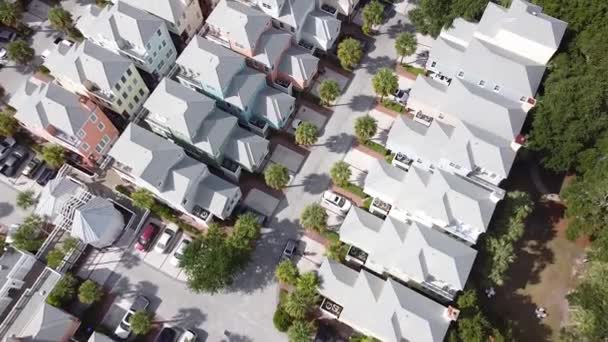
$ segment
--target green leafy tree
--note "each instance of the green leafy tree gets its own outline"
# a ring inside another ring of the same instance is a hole
[[[17,132],[19,128],[19,124],[16,118],[7,111],[2,111],[4,112],[0,112],[0,134],[4,136],[12,136]]]
[[[305,207],[300,217],[300,222],[304,228],[320,232],[324,231],[326,229],[328,216],[326,211],[318,203],[314,203]]]
[[[381,68],[374,76],[372,80],[372,84],[375,91],[377,95],[381,96],[381,99],[390,94],[392,94],[399,88],[398,78],[392,71],[386,68]]]
[[[216,293],[220,290],[231,284],[233,275],[240,265],[239,262],[239,256],[236,250],[227,240],[226,234],[216,225],[211,225],[206,235],[196,239],[187,246],[181,259],[180,264],[187,276],[187,283],[189,288],[197,293]]]
[[[298,321],[294,321],[287,331],[289,342],[310,342],[312,339],[315,332],[315,328],[312,323],[300,320],[296,320]]]
[[[78,238],[72,237],[67,237],[62,243],[62,248],[65,253],[69,253],[73,250],[77,248],[80,241]]]
[[[319,279],[316,274],[317,273],[311,272],[306,272],[299,277],[296,283],[296,292],[299,292],[308,296],[313,297],[316,299],[317,295],[316,296],[317,287],[319,284]]]
[[[340,94],[340,89],[339,85],[337,81],[328,79],[321,82],[319,89],[319,96],[321,100],[322,105],[326,105],[326,106],[330,104],[336,100]]]
[[[12,27],[17,28],[22,18],[22,10],[20,5],[16,2],[11,2],[4,0],[0,2],[0,23],[4,24],[4,25]]]
[[[363,52],[361,43],[357,40],[353,38],[346,38],[339,43],[337,55],[341,65],[345,70],[350,70],[359,63],[362,57]]]
[[[284,166],[279,164],[271,164],[265,169],[264,174],[265,181],[268,186],[274,189],[280,190],[284,188],[288,184],[289,180],[289,173],[288,169]]]
[[[461,311],[455,328],[450,335],[449,341],[464,342],[504,341],[508,340],[498,329],[494,328],[486,317],[478,303],[477,295],[474,290],[468,289],[458,297],[456,305]]]
[[[295,285],[297,281],[299,276],[299,272],[296,266],[289,260],[282,260],[277,266],[275,270],[275,275],[279,281],[286,284]]]
[[[34,57],[35,52],[33,48],[30,47],[26,41],[19,39],[6,44],[7,55],[9,59],[20,65],[24,65],[30,62]]]
[[[61,146],[57,145],[45,145],[42,150],[42,159],[46,162],[49,167],[56,169],[60,168],[65,162],[65,150]]]
[[[343,161],[339,161],[334,164],[330,170],[330,175],[333,182],[337,185],[341,187],[345,186],[349,183],[351,175],[352,174],[350,168],[349,164]]]
[[[308,146],[312,145],[317,142],[318,136],[318,128],[313,124],[309,122],[302,122],[297,128],[295,132],[295,140],[298,145],[303,145]]]
[[[91,280],[87,280],[81,284],[78,290],[78,297],[80,302],[84,304],[91,304],[100,300],[103,296],[103,292],[99,285],[95,282]]]
[[[454,19],[460,17],[470,21],[475,21],[480,18],[488,2],[487,0],[420,0],[417,7],[407,13],[410,19],[416,28],[417,31],[423,34],[428,34],[434,37],[438,36],[442,28],[451,26]]]
[[[374,338],[369,336],[359,335],[354,335],[350,337],[349,338],[349,342],[380,342],[380,341]]]
[[[297,319],[304,319],[311,310],[314,305],[314,298],[297,291],[294,291],[287,296],[287,299],[284,304],[284,309],[292,318]]]
[[[72,275],[68,273],[63,276],[56,284],[47,297],[46,302],[51,305],[57,307],[61,307],[68,303],[69,301],[73,299],[76,293],[76,287],[78,283],[77,279]]]
[[[147,334],[152,328],[152,319],[149,313],[145,311],[137,311],[131,316],[129,321],[132,332],[136,335],[142,336]]]
[[[74,22],[71,13],[67,11],[60,6],[55,6],[50,9],[48,15],[48,19],[50,23],[53,28],[66,34],[71,34],[74,30]]]
[[[363,8],[362,16],[363,20],[363,25],[362,29],[365,34],[369,34],[371,32],[371,28],[378,25],[382,24],[383,18],[384,6],[377,1],[378,0],[374,0],[369,3]]]
[[[235,223],[233,231],[229,239],[229,241],[233,247],[234,247],[238,250],[245,251],[247,254],[252,248],[253,244],[259,236],[260,229],[261,227],[257,220],[256,216],[251,213],[245,213],[247,214],[240,215]]]
[[[16,203],[18,207],[23,209],[27,209],[34,205],[36,203],[36,199],[34,197],[35,193],[31,190],[25,190],[27,191],[20,192],[17,196],[17,198]]]
[[[47,255],[47,266],[53,269],[57,269],[61,264],[65,258],[65,253],[62,249],[58,248],[54,248],[54,249],[50,251]]]
[[[395,48],[397,55],[401,57],[401,62],[403,62],[403,58],[410,55],[415,54],[417,45],[417,40],[415,35],[409,32],[401,32],[397,37],[395,41]]]
[[[273,316],[273,323],[276,329],[281,332],[286,332],[289,328],[291,325],[293,320],[292,319],[284,310],[280,305],[276,310]]]
[[[26,217],[23,222],[15,232],[13,236],[12,235],[13,241],[12,243],[16,248],[30,252],[36,252],[42,246],[44,239],[41,234],[41,230],[42,221],[39,217],[34,215],[29,215],[31,216]]]
[[[377,131],[377,121],[369,115],[365,115],[365,116],[357,118],[355,122],[355,134],[359,142],[364,143],[368,142],[375,135]]]
[[[146,209],[152,209],[156,203],[154,196],[149,190],[143,188],[139,188],[131,193],[131,198],[134,205],[141,208]]]

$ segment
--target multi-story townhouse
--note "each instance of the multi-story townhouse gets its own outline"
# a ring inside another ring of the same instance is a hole
[[[180,37],[185,43],[189,42],[198,32],[202,26],[203,22],[203,16],[200,5],[199,0],[148,0],[144,1],[140,0],[111,0],[114,2],[119,1],[123,1],[134,7],[138,8],[164,20],[169,31]]]
[[[136,66],[158,78],[164,76],[169,72],[177,57],[177,53],[169,32],[164,21],[146,12],[119,0],[115,5],[100,8],[91,4],[89,14],[82,17],[77,23],[78,28],[88,40],[105,48],[128,58],[134,62]]]
[[[248,65],[267,74],[269,81],[274,82],[276,87],[291,94],[291,85],[301,90],[307,88],[312,82],[318,70],[319,59],[311,54],[309,50],[293,44],[291,35],[272,26],[272,18],[263,12],[235,0],[222,0],[207,19],[205,29],[207,38],[225,46],[247,57]]]
[[[347,261],[358,263],[378,274],[389,274],[410,284],[433,294],[437,294],[442,299],[452,300],[458,291],[461,291],[464,287],[476,257],[477,251],[465,244],[437,230],[414,221],[402,221],[389,216],[384,220],[362,209],[354,207],[349,211],[340,228],[340,240],[351,246],[346,257]]]
[[[320,282],[318,292],[322,297],[321,310],[323,314],[350,326],[361,334],[373,337],[381,341],[388,342],[414,341],[419,342],[439,342],[443,341],[451,322],[457,318],[458,312],[451,307],[446,307],[403,285],[392,278],[382,279],[365,270],[357,271],[337,262],[325,258],[318,271]]]
[[[206,165],[188,156],[182,148],[162,137],[134,124],[130,124],[109,153],[114,159],[114,168],[122,178],[136,185],[152,192],[158,199],[202,224],[208,224],[213,216],[223,220],[228,218],[236,206],[242,195],[239,187],[211,173]]]
[[[216,107],[215,100],[170,79],[164,78],[148,99],[144,105],[148,113],[145,119],[153,131],[176,142],[199,160],[214,164],[222,170],[227,176],[238,179],[243,169],[249,172],[257,172],[263,167],[269,152],[269,141],[238,126],[238,118]]]
[[[218,107],[238,117],[242,122],[247,124],[254,130],[265,133],[269,126],[278,129],[283,127],[295,110],[295,99],[289,95],[267,85],[265,75],[247,66],[244,57],[226,48],[197,35],[189,44],[178,58],[176,62],[176,79],[181,83],[193,89],[216,99]]]
[[[534,97],[543,76],[545,65],[558,48],[567,24],[543,14],[541,8],[521,0],[515,0],[508,10],[490,2],[479,23],[471,23],[461,19],[455,19],[453,27],[443,30],[433,46],[427,66],[431,73],[430,77],[418,77],[410,93],[407,106],[414,116],[414,122],[403,117],[392,127],[387,144],[388,149],[399,154],[394,165],[406,165],[415,161],[420,166],[428,168],[438,167],[484,183],[496,186],[508,176],[518,151],[525,139],[520,133],[528,112],[535,103]]]
[[[534,99],[545,69],[546,64],[558,48],[568,24],[542,13],[542,8],[523,0],[514,0],[508,9],[490,2],[487,7],[479,23],[471,23],[461,19],[454,20],[453,28],[444,29],[433,45],[427,64],[428,70],[443,75],[445,79],[459,78],[465,82],[489,89],[504,97],[521,102],[523,106],[528,108],[535,103]]]
[[[101,108],[87,97],[75,95],[47,79],[40,79],[33,75],[24,85],[10,100],[11,105],[17,110],[15,117],[20,123],[24,127],[34,134],[46,140],[59,145],[81,156],[84,162],[94,165],[102,159],[119,136],[119,132]]]
[[[461,176],[439,169],[429,171],[413,166],[407,172],[382,161],[376,161],[371,166],[365,180],[364,191],[374,199],[370,208],[371,212],[383,215],[389,215],[403,221],[410,220],[416,221],[430,227],[436,226],[446,232],[471,244],[475,244],[480,234],[484,233],[487,229],[497,203],[504,197],[504,190],[496,188],[483,187]]]
[[[47,57],[45,64],[50,70],[56,81],[66,89],[74,93],[88,96],[103,106],[112,110],[117,113],[130,117],[138,112],[149,94],[148,89],[132,61],[86,40],[80,44],[70,45],[62,42],[58,44],[56,49]]]
[[[313,0],[255,0],[245,2],[273,17],[272,24],[276,28],[288,32],[292,35],[295,42],[310,50],[319,49],[325,52],[329,51],[334,45],[340,33],[341,21],[336,19],[337,13],[337,9],[318,6],[317,2]]]

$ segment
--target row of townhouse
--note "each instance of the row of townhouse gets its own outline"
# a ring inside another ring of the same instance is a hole
[[[340,229],[340,240],[350,245],[346,260],[362,265],[359,272],[326,259],[319,270],[322,279],[319,291],[323,298],[321,310],[363,333],[384,341],[442,341],[451,320],[457,319],[458,310],[437,303],[409,288],[414,288],[442,302],[449,302],[464,288],[477,254],[473,246],[489,226],[497,204],[505,194],[498,186],[508,175],[524,139],[521,134],[527,113],[535,104],[535,96],[548,61],[558,48],[567,24],[542,13],[542,8],[522,0],[513,0],[508,10],[490,1],[479,24],[456,19],[452,27],[443,30],[433,45],[427,66],[428,76],[419,76],[412,88],[407,104],[410,114],[397,117],[388,135],[387,148],[396,153],[392,165],[383,161],[377,161],[369,167],[363,190],[374,199],[368,212],[357,208],[350,209]]]

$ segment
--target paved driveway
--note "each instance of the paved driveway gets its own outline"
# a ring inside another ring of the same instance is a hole
[[[271,162],[285,166],[290,172],[295,173],[299,170],[304,160],[304,156],[284,146],[279,144],[275,148],[272,153],[270,159]]]
[[[25,210],[18,208],[16,204],[17,200],[17,196],[19,192],[11,186],[6,184],[2,181],[0,184],[0,194],[2,194],[0,197],[0,229],[4,229],[12,224],[21,223],[25,217],[29,215],[32,210]]]

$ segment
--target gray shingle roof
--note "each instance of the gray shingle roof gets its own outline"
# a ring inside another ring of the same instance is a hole
[[[150,13],[167,21],[176,25],[181,22],[182,16],[186,10],[189,1],[179,0],[148,0],[144,1],[138,0],[119,0]]]
[[[276,127],[282,127],[282,123],[285,116],[292,112],[295,105],[295,98],[273,88],[267,86],[257,95],[257,99],[254,110],[254,113],[264,118]]]
[[[314,36],[317,41],[321,43],[322,46],[326,46],[326,43],[333,41],[340,34],[341,21],[326,13],[319,10],[315,10],[310,13],[305,22],[303,27],[303,31]]]
[[[231,86],[225,95],[225,100],[231,104],[245,111],[251,110],[255,102],[259,92],[263,88],[268,87],[266,83],[266,75],[251,68],[245,68],[245,69],[235,76],[234,77]]]
[[[52,82],[46,83],[35,78],[30,78],[18,92],[11,98],[10,103],[17,111],[15,118],[29,126],[45,129],[51,125],[68,135],[75,136],[79,129],[82,128],[90,116],[91,112],[84,108],[79,101],[79,97]]]
[[[294,46],[287,49],[279,66],[279,71],[288,75],[297,80],[305,81],[310,81],[315,75],[318,69],[319,59],[311,54],[307,50]]]
[[[309,0],[285,0],[284,4],[281,11],[280,15],[277,19],[295,28],[297,32],[303,24],[308,14],[308,12],[311,7]],[[314,4],[312,7],[314,8]]]
[[[182,149],[170,142],[134,124],[130,124],[111,150],[110,155],[117,161],[131,168],[131,175],[144,181],[148,187],[168,202],[178,204],[190,211],[196,204],[208,210],[213,214],[220,217],[224,217],[224,209],[228,201],[233,198],[236,193],[240,192],[238,187],[208,172],[207,166],[187,156]]]
[[[413,166],[407,173],[382,161],[377,161],[369,170],[365,184],[364,191],[373,196],[377,196],[395,207],[436,220],[448,225],[464,224],[479,232],[485,232],[493,214],[496,204],[491,198],[492,192],[468,181],[461,177],[439,169],[431,173]]]
[[[134,7],[120,0],[118,3],[112,6],[107,6],[102,9],[94,5],[90,5],[89,14],[84,16],[78,20],[77,25],[78,29],[82,32],[85,37],[91,37],[102,36],[105,40],[114,41],[118,47],[128,50],[130,45],[134,45],[144,47],[149,40],[164,23],[162,20],[144,11]]]
[[[226,146],[225,151],[226,156],[242,165],[250,171],[254,171],[263,159],[267,155],[269,147],[269,141],[247,130],[237,127],[233,132]]]
[[[232,0],[221,0],[213,10],[205,22],[220,29],[223,35],[227,35],[231,41],[234,41],[248,49],[253,49],[261,35],[265,31],[271,20],[271,17],[262,12],[255,9],[240,2]]]
[[[364,270],[358,272],[344,265],[325,259],[319,270],[321,281],[319,288],[319,293],[344,307],[338,319],[385,342],[398,342],[403,340],[421,342],[438,342],[443,340],[449,326],[449,320],[445,318],[445,307],[406,287],[389,278],[385,281]]]
[[[53,74],[58,74],[67,77],[77,83],[85,84],[87,81],[104,90],[111,90],[133,63],[128,59],[85,40],[83,43],[73,45],[69,50],[62,44],[57,44],[58,48],[46,59],[45,63]]]
[[[85,243],[90,244],[98,248],[103,248],[111,245],[118,237],[122,232],[125,227],[125,223],[122,214],[115,208],[111,202],[104,198],[100,197],[94,197],[83,205],[75,210],[74,214],[74,218],[70,235],[75,236]]]
[[[272,28],[262,34],[255,52],[254,59],[271,69],[274,65],[278,63],[283,53],[291,44],[292,37],[289,33]]]
[[[359,248],[368,253],[368,260],[377,265],[382,265],[389,273],[393,270],[398,271],[394,275],[399,277],[401,273],[419,282],[424,281],[445,283],[455,290],[463,289],[475,259],[477,252],[467,245],[436,230],[415,222],[403,222],[389,216],[384,221],[364,210],[355,207],[350,210],[340,228],[340,240]]]
[[[183,66],[197,74],[195,77],[204,84],[208,84],[217,89],[223,91],[227,90],[230,85],[232,80],[243,68],[245,64],[245,58],[239,54],[214,43],[197,35],[188,45],[177,59],[176,64]]]
[[[75,324],[79,324],[78,319],[65,312],[46,303],[43,303],[32,317],[29,322],[19,334],[17,337],[30,338],[36,341],[63,341],[69,339],[70,335],[74,328]]]

